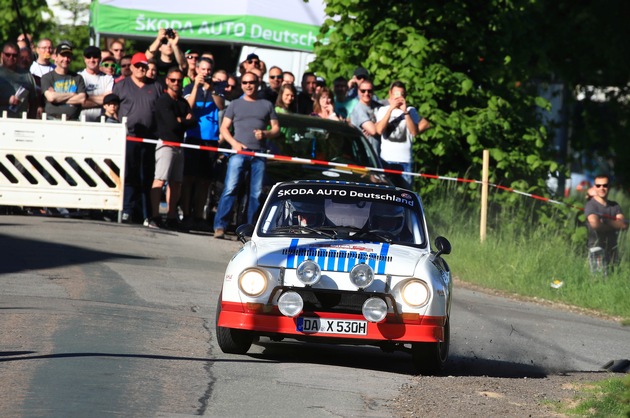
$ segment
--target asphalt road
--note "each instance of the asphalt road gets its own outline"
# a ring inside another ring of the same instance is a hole
[[[337,416],[383,417],[394,414],[388,404],[411,379],[410,357],[404,353],[387,354],[375,348],[261,341],[244,356],[222,354],[215,342],[214,313],[224,268],[232,254],[241,246],[238,242],[215,240],[209,236],[150,230],[142,227],[90,221],[35,217],[0,216],[0,417],[179,417],[200,415],[217,417],[286,416],[330,417]],[[447,374],[467,376],[532,377],[563,371],[595,371],[611,359],[630,358],[630,330],[612,322],[456,288],[452,318],[452,352]]]

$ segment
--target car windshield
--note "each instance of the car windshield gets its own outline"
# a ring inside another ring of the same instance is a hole
[[[370,167],[380,167],[377,156],[367,140],[360,131],[344,123],[308,116],[289,115],[279,114],[280,135],[269,142],[270,153],[281,155],[286,155],[294,157],[352,164]]]
[[[422,246],[425,242],[424,226],[420,204],[416,197],[405,191],[391,188],[375,188],[344,185],[332,183],[285,184],[276,188],[267,203],[258,223],[258,235],[272,237],[287,236],[304,238],[345,239],[361,241],[372,241]]]

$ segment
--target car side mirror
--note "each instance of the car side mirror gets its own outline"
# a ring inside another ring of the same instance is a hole
[[[451,245],[449,241],[445,237],[439,236],[435,239],[435,247],[436,247],[438,251],[435,255],[437,257],[443,254],[447,255],[451,253]]]
[[[238,238],[242,243],[246,243],[249,239],[250,240],[254,230],[254,225],[250,224],[244,224],[239,226],[236,230],[236,234]]]

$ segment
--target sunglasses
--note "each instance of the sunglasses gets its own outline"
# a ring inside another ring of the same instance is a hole
[[[169,81],[173,83],[181,83],[182,81],[182,79],[180,78],[168,78]]]
[[[101,57],[98,55],[85,55],[84,58],[87,59],[99,59],[99,61]]]
[[[126,68],[130,67],[130,64],[121,64],[120,67],[122,68]]]
[[[237,86],[234,84],[227,84],[225,88],[227,89],[230,88],[234,88]]]
[[[595,187],[598,188],[607,188],[609,187],[608,183],[604,183],[606,184],[595,184]]]
[[[3,51],[3,54],[8,57],[17,58],[18,56],[18,54],[16,53],[8,53]]]
[[[199,59],[199,56],[195,55],[189,55],[185,58],[190,59]]]
[[[254,60],[247,60],[248,64],[252,64],[256,66],[259,66],[260,65],[260,61]]]
[[[372,94],[373,92],[373,90],[371,89],[360,89],[359,91],[364,94]]]
[[[241,84],[244,85],[254,85],[258,83],[255,81],[242,81]]]
[[[282,75],[269,75],[269,79],[282,79]]]
[[[148,65],[142,64],[134,64],[133,66],[137,69],[144,70],[148,70]],[[122,67],[124,67],[123,65]]]
[[[106,63],[102,63],[101,66],[105,68],[115,67],[116,65],[115,63],[111,62],[104,62]]]

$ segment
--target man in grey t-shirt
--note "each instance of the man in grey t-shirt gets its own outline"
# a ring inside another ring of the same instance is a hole
[[[369,140],[377,155],[380,155],[380,136],[376,130],[376,110],[382,105],[373,99],[373,86],[372,82],[368,80],[364,80],[359,84],[358,89],[359,100],[352,110],[350,117],[350,121],[352,125],[360,129]]]
[[[273,104],[266,100],[257,100],[257,94],[259,79],[257,75],[247,71],[242,77],[241,83],[244,94],[242,98],[233,101],[227,109],[220,127],[220,134],[231,146],[234,151],[260,151],[264,150],[265,139],[275,137],[279,131],[279,125]],[[265,159],[241,154],[234,154],[229,159],[223,192],[219,201],[214,222],[214,238],[224,238],[224,231],[228,224],[228,217],[234,204],[238,191],[238,184],[241,173],[249,168],[250,172],[250,186],[247,216],[248,223],[253,223],[254,217],[260,205],[259,198],[262,191],[263,180],[265,169]],[[233,134],[229,128],[234,128]]]

